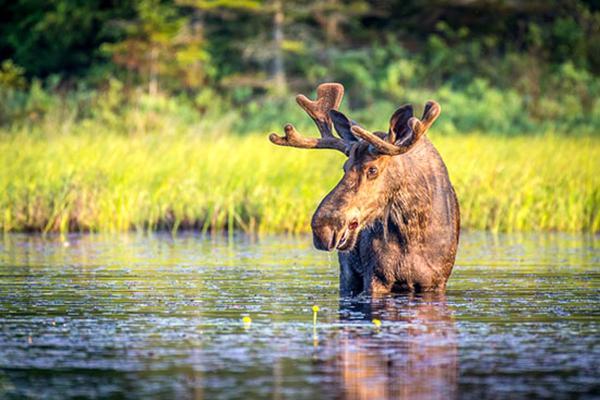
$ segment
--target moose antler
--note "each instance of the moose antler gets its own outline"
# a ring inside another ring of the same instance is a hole
[[[322,138],[304,137],[298,133],[292,124],[286,124],[284,128],[285,136],[279,136],[274,133],[270,134],[269,138],[271,142],[277,145],[301,148],[314,148],[335,149],[347,154],[347,144],[341,139],[334,137],[332,131],[332,122],[328,114],[329,111],[338,109],[343,97],[344,89],[342,85],[338,83],[325,83],[318,86],[317,91],[317,100],[313,101],[301,94],[295,97],[297,102],[307,113],[313,120],[317,126]]]
[[[441,108],[437,102],[430,100],[426,104],[421,120],[415,117],[411,117],[407,123],[408,127],[412,132],[412,139],[408,145],[399,145],[396,140],[396,136],[392,131],[388,134],[386,139],[383,139],[377,135],[364,129],[357,125],[351,127],[351,131],[355,136],[368,142],[380,153],[392,156],[406,153],[427,131],[440,114]]]

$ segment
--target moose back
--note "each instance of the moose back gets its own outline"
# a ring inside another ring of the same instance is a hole
[[[343,85],[336,83],[324,83],[317,88],[317,98],[315,102],[300,94],[296,97],[297,102],[315,122],[320,133],[321,138],[301,136],[290,123],[284,127],[285,137],[272,134],[268,137],[274,144],[300,148],[334,149],[342,152],[348,157],[344,164],[344,177],[321,202],[312,218],[313,241],[316,248],[327,251],[338,250],[340,265],[340,292],[341,296],[395,292],[418,292],[443,291],[453,268],[459,239],[460,223],[458,202],[444,163],[434,146],[424,135],[440,113],[440,106],[434,101],[427,102],[421,119],[414,117],[412,105],[402,106],[392,114],[388,132],[370,132],[338,111],[344,92]],[[338,136],[334,136],[333,127]]]

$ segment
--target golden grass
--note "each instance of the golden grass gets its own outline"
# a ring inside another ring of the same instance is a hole
[[[7,231],[114,231],[195,228],[203,230],[239,229],[251,232],[304,232],[309,230],[310,217],[321,198],[332,188],[342,174],[343,155],[330,151],[279,148],[270,144],[265,135],[208,137],[186,135],[130,136],[89,132],[84,134],[61,134],[45,137],[22,134],[7,134],[0,137],[0,229]],[[544,135],[532,137],[502,137],[471,134],[463,136],[433,136],[433,141],[445,159],[459,198],[463,227],[499,231],[550,230],[600,232],[600,138]]]

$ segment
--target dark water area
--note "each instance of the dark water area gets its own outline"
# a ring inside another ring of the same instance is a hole
[[[600,394],[600,237],[557,234],[495,235],[470,231],[462,236],[457,263],[445,296],[388,296],[377,298],[339,299],[337,256],[312,250],[310,237],[219,238],[196,235],[74,235],[65,239],[20,235],[0,235],[0,398],[14,399],[31,398],[58,399],[76,398],[279,399],[372,399],[597,398]],[[313,324],[313,305],[318,305],[317,323]]]

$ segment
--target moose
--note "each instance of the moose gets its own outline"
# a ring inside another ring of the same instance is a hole
[[[302,95],[296,97],[297,102],[314,121],[320,133],[321,138],[301,136],[291,124],[284,125],[284,137],[273,133],[268,138],[276,145],[308,149],[335,149],[348,156],[343,166],[344,174],[341,180],[321,202],[313,216],[311,223],[314,244],[317,249],[327,251],[337,250],[340,264],[340,296],[348,296],[408,292],[443,292],[453,267],[458,245],[460,226],[458,201],[443,160],[433,145],[424,135],[440,114],[441,108],[436,101],[427,101],[421,120],[414,117],[412,105],[401,106],[391,115],[388,132],[370,132],[338,111],[345,90],[340,83],[324,83],[317,87],[317,98],[315,102]],[[339,137],[333,136],[333,125]]]

